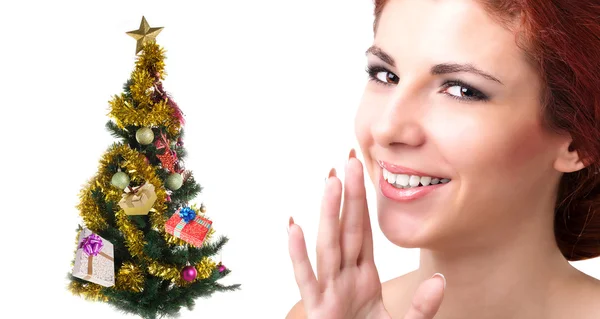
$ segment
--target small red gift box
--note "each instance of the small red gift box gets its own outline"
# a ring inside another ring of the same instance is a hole
[[[197,247],[201,247],[212,225],[212,221],[209,220],[198,215],[191,221],[187,223],[179,216],[179,211],[178,209],[165,224],[165,230],[172,235],[185,241]]]

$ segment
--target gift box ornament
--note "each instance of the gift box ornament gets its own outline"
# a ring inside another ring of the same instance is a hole
[[[198,215],[194,210],[189,207],[184,207],[175,212],[165,224],[165,230],[172,235],[185,241],[197,247],[201,247],[212,225],[212,221],[209,220]]]
[[[73,276],[105,287],[112,287],[115,283],[114,258],[114,251],[113,244],[84,227],[79,237],[75,260],[75,264],[72,273]]]
[[[122,195],[122,199],[120,200],[119,205],[124,211],[128,215],[147,215],[154,204],[157,198],[155,191],[154,185],[147,183],[132,192],[127,192]]]

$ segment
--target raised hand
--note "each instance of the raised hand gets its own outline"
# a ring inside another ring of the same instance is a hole
[[[342,183],[336,176],[336,171],[332,169],[327,180],[321,206],[321,212],[317,243],[317,277],[310,263],[302,230],[290,217],[289,238],[289,251],[292,261],[296,280],[302,299],[305,317],[311,319],[386,319],[391,318],[384,306],[382,296],[382,288],[377,270],[374,263],[372,234],[367,204],[362,163],[356,157],[352,150],[347,164],[342,206]],[[432,319],[440,306],[444,286],[437,280],[427,280],[420,286],[405,319]]]

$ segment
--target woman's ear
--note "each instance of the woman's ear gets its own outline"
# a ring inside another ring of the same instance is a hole
[[[561,144],[558,153],[558,155],[554,163],[554,168],[558,171],[565,173],[569,173],[573,172],[578,171],[584,168],[588,165],[585,160],[581,158],[578,152],[573,145],[572,139],[568,139],[568,140]]]

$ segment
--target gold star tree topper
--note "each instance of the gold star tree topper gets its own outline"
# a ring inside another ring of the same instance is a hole
[[[125,33],[137,40],[136,51],[137,55],[142,49],[144,44],[153,40],[155,40],[156,36],[162,31],[163,27],[151,28],[145,18],[146,17],[142,17],[142,21],[138,30],[130,31]]]

